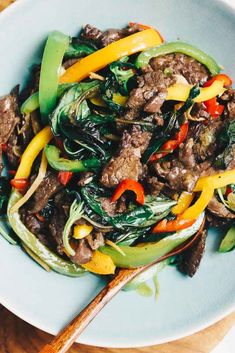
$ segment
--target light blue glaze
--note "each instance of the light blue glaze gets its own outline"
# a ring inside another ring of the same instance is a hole
[[[214,0],[98,0],[65,0],[20,0],[0,15],[0,66],[1,70],[0,85],[0,96],[6,93],[16,84],[27,79],[29,66],[40,61],[44,41],[49,31],[59,30],[69,34],[76,34],[84,23],[90,23],[103,28],[124,26],[130,20],[152,25],[159,29],[167,40],[180,39],[194,44],[211,55],[224,66],[227,73],[235,79],[235,14],[230,8]],[[193,279],[186,278],[170,266],[159,275],[161,293],[157,303],[152,298],[143,298],[134,292],[122,292],[105,308],[80,337],[80,342],[97,346],[128,347],[150,345],[175,339],[192,333],[218,320],[235,308],[235,253],[219,254],[216,251],[222,233],[211,231],[208,239],[206,253],[199,271]],[[16,246],[12,246],[0,237],[0,302],[23,319],[48,332],[55,334],[86,305],[101,288],[104,282],[92,275],[76,279],[44,271]]]

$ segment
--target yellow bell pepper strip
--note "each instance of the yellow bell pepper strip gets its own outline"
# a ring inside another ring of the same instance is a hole
[[[62,83],[66,83],[80,81],[89,76],[89,72],[95,72],[103,68],[114,61],[118,60],[123,57],[136,53],[148,48],[158,45],[162,43],[162,39],[158,33],[153,29],[146,29],[119,40],[89,55],[73,65],[65,71],[65,73],[61,76],[60,81]]]
[[[214,194],[214,189],[209,183],[205,184],[202,190],[201,194],[196,202],[183,213],[181,217],[182,219],[191,220],[196,219],[205,209],[209,203],[212,198]]]
[[[235,183],[235,169],[231,170],[212,175],[207,177],[203,177],[199,178],[193,191],[198,192],[196,191],[201,191],[204,187],[205,185],[209,184],[212,188],[216,189],[224,187],[228,185],[233,184]]]
[[[48,37],[44,51],[42,61],[41,69],[40,73],[39,90],[39,97],[40,111],[42,115],[43,120],[46,121],[48,114],[52,112],[55,107],[57,99],[57,93],[59,82],[60,70],[62,62],[65,52],[69,45],[70,38],[64,34],[57,31],[53,31]]]
[[[115,272],[116,267],[111,257],[105,254],[104,254],[97,250],[93,254],[92,260],[87,263],[80,266],[91,272],[96,274],[105,275],[114,274]]]
[[[49,126],[47,126],[41,130],[31,141],[25,150],[21,158],[21,161],[17,171],[15,175],[14,180],[21,179],[26,179],[30,176],[31,170],[33,163],[38,155],[48,143],[52,139],[53,135]]]
[[[177,205],[172,208],[172,213],[176,215],[182,214],[190,205],[191,204],[194,197],[194,195],[193,193],[185,192],[186,191],[182,192],[178,200]]]
[[[200,94],[195,98],[194,99],[195,102],[201,102],[206,101],[210,99],[219,95],[223,94],[226,89],[223,86],[223,82],[217,80],[213,82],[211,86],[207,87],[200,88]],[[190,91],[192,87],[191,85],[181,84],[177,84],[177,83],[167,88],[167,100],[186,101],[189,95]]]
[[[38,174],[36,178],[30,187],[27,191],[25,195],[17,202],[16,202],[13,206],[9,211],[10,213],[14,213],[15,212],[26,203],[33,194],[38,187],[40,185],[46,174],[47,168],[48,163],[44,152],[43,152]]]
[[[77,239],[81,239],[85,237],[91,233],[93,229],[93,226],[85,224],[81,224],[83,225],[77,225],[74,227],[73,234],[73,238]]]

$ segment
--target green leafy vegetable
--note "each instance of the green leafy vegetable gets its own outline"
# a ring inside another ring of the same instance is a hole
[[[97,47],[93,44],[87,41],[84,41],[75,37],[73,38],[71,38],[69,45],[66,51],[65,50],[64,58],[66,59],[75,58],[79,58],[84,57],[91,54],[97,50]]]
[[[58,136],[61,131],[61,124],[70,123],[76,126],[76,122],[87,117],[90,112],[86,103],[86,99],[92,97],[98,93],[100,84],[98,80],[85,83],[79,83],[74,85],[70,88],[64,92],[56,108],[53,112],[50,117],[50,121],[54,135]]]
[[[84,206],[83,202],[79,202],[75,199],[70,208],[69,218],[68,219],[65,225],[63,233],[63,243],[64,247],[69,255],[74,256],[75,254],[75,252],[69,243],[69,236],[71,229],[71,228],[75,221],[79,220],[82,217],[83,213],[83,206]]]
[[[131,227],[143,227],[148,226],[153,223],[149,222],[152,218],[155,223],[156,217],[161,220],[165,215],[164,211],[168,210],[169,213],[171,206],[175,205],[175,201],[167,199],[157,198],[150,198],[146,200],[145,205],[137,207],[131,210],[116,216],[110,217],[103,209],[99,200],[102,195],[97,194],[101,191],[95,184],[90,184],[80,189],[81,193],[85,201],[95,213],[96,213],[101,217],[109,224],[116,228],[122,229],[126,226]]]

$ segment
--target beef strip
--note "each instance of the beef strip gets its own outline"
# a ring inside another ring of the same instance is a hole
[[[169,161],[164,161],[160,163],[154,163],[154,169],[158,177],[164,179],[167,183],[167,184],[171,189],[179,191],[178,190],[191,192],[193,189],[199,176],[199,167],[191,168],[186,168],[183,163],[175,159]]]
[[[97,28],[96,27],[89,24],[85,25],[81,33],[81,38],[85,39],[86,40],[91,40],[98,41],[101,35],[102,35],[102,31]]]
[[[79,264],[84,264],[90,261],[92,257],[92,251],[88,243],[85,238],[78,240],[78,245],[76,249],[75,250],[75,255],[71,257],[71,259],[74,263]]]
[[[104,186],[109,187],[115,187],[118,183],[124,179],[129,179],[138,180],[141,176],[144,171],[140,159],[142,154],[147,147],[151,137],[151,133],[145,131],[143,132],[139,126],[134,126],[130,132],[124,131],[122,138],[121,143],[120,149],[117,155],[112,158],[104,168],[102,172],[100,181]]]
[[[126,201],[124,196],[122,196],[115,202],[111,202],[110,198],[106,197],[102,197],[100,200],[101,205],[103,209],[109,216],[113,216],[118,213],[122,213],[125,212],[126,208]]]
[[[104,47],[112,43],[125,37],[140,31],[142,30],[138,24],[133,25],[133,26],[122,29],[117,29],[111,28],[102,32],[102,31],[95,27],[89,24],[85,25],[81,33],[81,38],[85,39],[86,40],[92,40],[96,42],[100,47]]]
[[[194,138],[194,144],[193,151],[195,155],[196,160],[199,162],[204,161],[209,158],[215,156],[216,152],[218,149],[218,137],[220,132],[223,125],[223,124],[222,120],[218,119],[212,121],[207,125],[202,124],[200,127],[200,132],[198,138],[195,140]]]
[[[63,231],[67,220],[69,216],[69,211],[71,203],[70,197],[68,195],[65,190],[62,190],[55,195],[54,200],[54,207],[50,218],[49,225],[49,230],[57,245],[57,251],[61,254],[63,254]]]
[[[153,176],[148,176],[146,179],[146,183],[149,191],[151,195],[157,196],[163,189],[165,185],[163,184],[165,183],[160,182],[157,177]]]
[[[167,92],[167,88],[176,81],[173,77],[166,76],[162,71],[158,70],[159,71],[153,71],[142,74],[144,75],[139,76],[137,80],[138,86],[137,88],[132,90],[126,104],[127,108],[139,112],[142,110],[148,113],[156,113],[160,111],[160,109],[166,98]]]
[[[196,60],[186,55],[178,53],[173,54],[169,54],[153,58],[150,60],[150,64],[151,68],[155,71],[160,70],[163,72],[167,69],[169,71],[173,74],[182,75],[189,83],[194,85],[198,83],[202,84],[206,82],[209,77],[209,73],[205,66],[200,63]]]
[[[215,196],[214,196],[209,203],[207,207],[207,210],[215,216],[221,218],[231,219],[235,219],[235,213],[234,213],[227,208],[226,207],[223,203],[219,202]]]
[[[104,245],[104,243],[105,243],[103,234],[100,232],[98,231],[92,234],[93,235],[88,235],[86,238],[86,240],[88,244],[93,251],[97,250],[99,247]]]
[[[38,220],[35,215],[29,213],[29,210],[27,206],[28,205],[24,205],[19,211],[22,221],[28,230],[34,234],[44,245],[49,246],[50,246],[50,242],[48,240],[48,234],[47,230],[46,225],[45,223]]]
[[[63,186],[58,180],[57,176],[53,173],[49,171],[35,192],[30,201],[31,206],[31,213],[36,213],[43,209],[46,205],[49,199],[59,191],[63,188]]]
[[[224,114],[226,118],[231,119],[235,119],[235,89],[228,89],[220,98],[222,103],[225,104],[225,109]]]
[[[0,98],[0,145],[3,144],[7,143],[7,142],[13,131],[16,125],[18,124],[20,120],[19,116],[18,103],[18,95],[15,89],[14,91],[13,89],[12,93],[6,96]]]
[[[179,263],[179,267],[180,271],[186,274],[191,277],[193,277],[198,269],[200,265],[201,260],[205,250],[207,231],[208,230],[203,230],[203,231],[200,237],[196,240],[192,246],[185,251],[184,251],[182,255],[181,262]]]

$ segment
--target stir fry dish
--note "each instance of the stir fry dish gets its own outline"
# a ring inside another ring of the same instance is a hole
[[[223,253],[235,248],[235,91],[230,77],[221,71],[222,67],[209,55],[191,44],[180,41],[167,42],[155,28],[136,23],[130,23],[126,28],[102,31],[90,25],[85,25],[77,37],[70,37],[58,31],[51,32],[46,41],[40,64],[32,66],[30,81],[20,89],[17,85],[9,95],[0,98],[0,130],[1,162],[0,201],[2,222],[0,232],[11,244],[18,244],[36,261],[47,270],[51,269],[62,274],[75,277],[90,272],[100,275],[113,275],[118,268],[133,268],[152,263],[170,253],[178,254],[165,260],[164,264],[173,264],[182,272],[192,277],[198,268],[204,253],[208,228],[216,226],[222,228],[224,237],[218,250]]]

